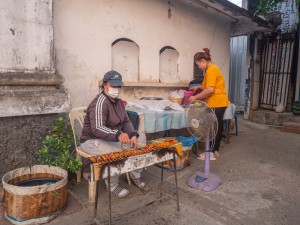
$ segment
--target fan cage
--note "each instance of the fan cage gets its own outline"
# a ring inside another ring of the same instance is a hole
[[[192,136],[193,136],[199,141],[204,142],[208,140],[214,142],[218,129],[218,121],[213,109],[206,104],[205,102],[201,101],[195,101],[186,106],[185,110],[186,120],[187,127]]]

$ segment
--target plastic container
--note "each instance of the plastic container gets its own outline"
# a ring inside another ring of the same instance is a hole
[[[169,97],[169,100],[174,103],[178,103],[180,106],[182,103],[183,98],[177,98]]]
[[[189,104],[188,100],[192,95],[193,97],[194,92],[190,91],[185,91],[184,93],[184,97],[182,103],[184,105],[188,105]]]

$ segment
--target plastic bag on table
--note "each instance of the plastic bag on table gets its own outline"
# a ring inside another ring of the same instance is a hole
[[[224,114],[223,119],[224,120],[229,120],[234,118],[236,107],[233,103],[230,103],[230,106],[227,107]]]
[[[181,142],[183,147],[187,147],[191,146],[195,143],[197,142],[197,138],[196,140],[193,136],[189,137],[180,136],[176,137],[176,140],[180,142],[180,144]]]
[[[184,90],[180,89],[181,90],[177,90],[170,93],[169,97],[172,98],[183,98],[184,96]]]

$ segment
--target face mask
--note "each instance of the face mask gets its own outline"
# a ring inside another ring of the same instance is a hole
[[[108,95],[112,98],[114,98],[112,99],[118,98],[119,94],[119,88],[116,88],[110,87],[108,91]]]

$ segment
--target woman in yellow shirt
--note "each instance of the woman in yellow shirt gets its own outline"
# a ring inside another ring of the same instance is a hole
[[[195,62],[201,70],[202,69],[205,73],[204,79],[201,86],[197,86],[204,90],[197,95],[189,97],[189,102],[191,102],[199,99],[206,98],[207,103],[214,111],[216,115],[218,122],[218,131],[215,138],[215,142],[214,146],[210,155],[210,160],[216,160],[215,156],[219,156],[220,154],[219,152],[222,135],[223,127],[223,116],[226,109],[229,105],[228,97],[226,91],[224,78],[221,72],[217,66],[211,60],[210,50],[208,48],[204,48],[204,49],[196,54],[194,58]],[[200,154],[197,158],[201,160],[205,160],[205,154]]]

